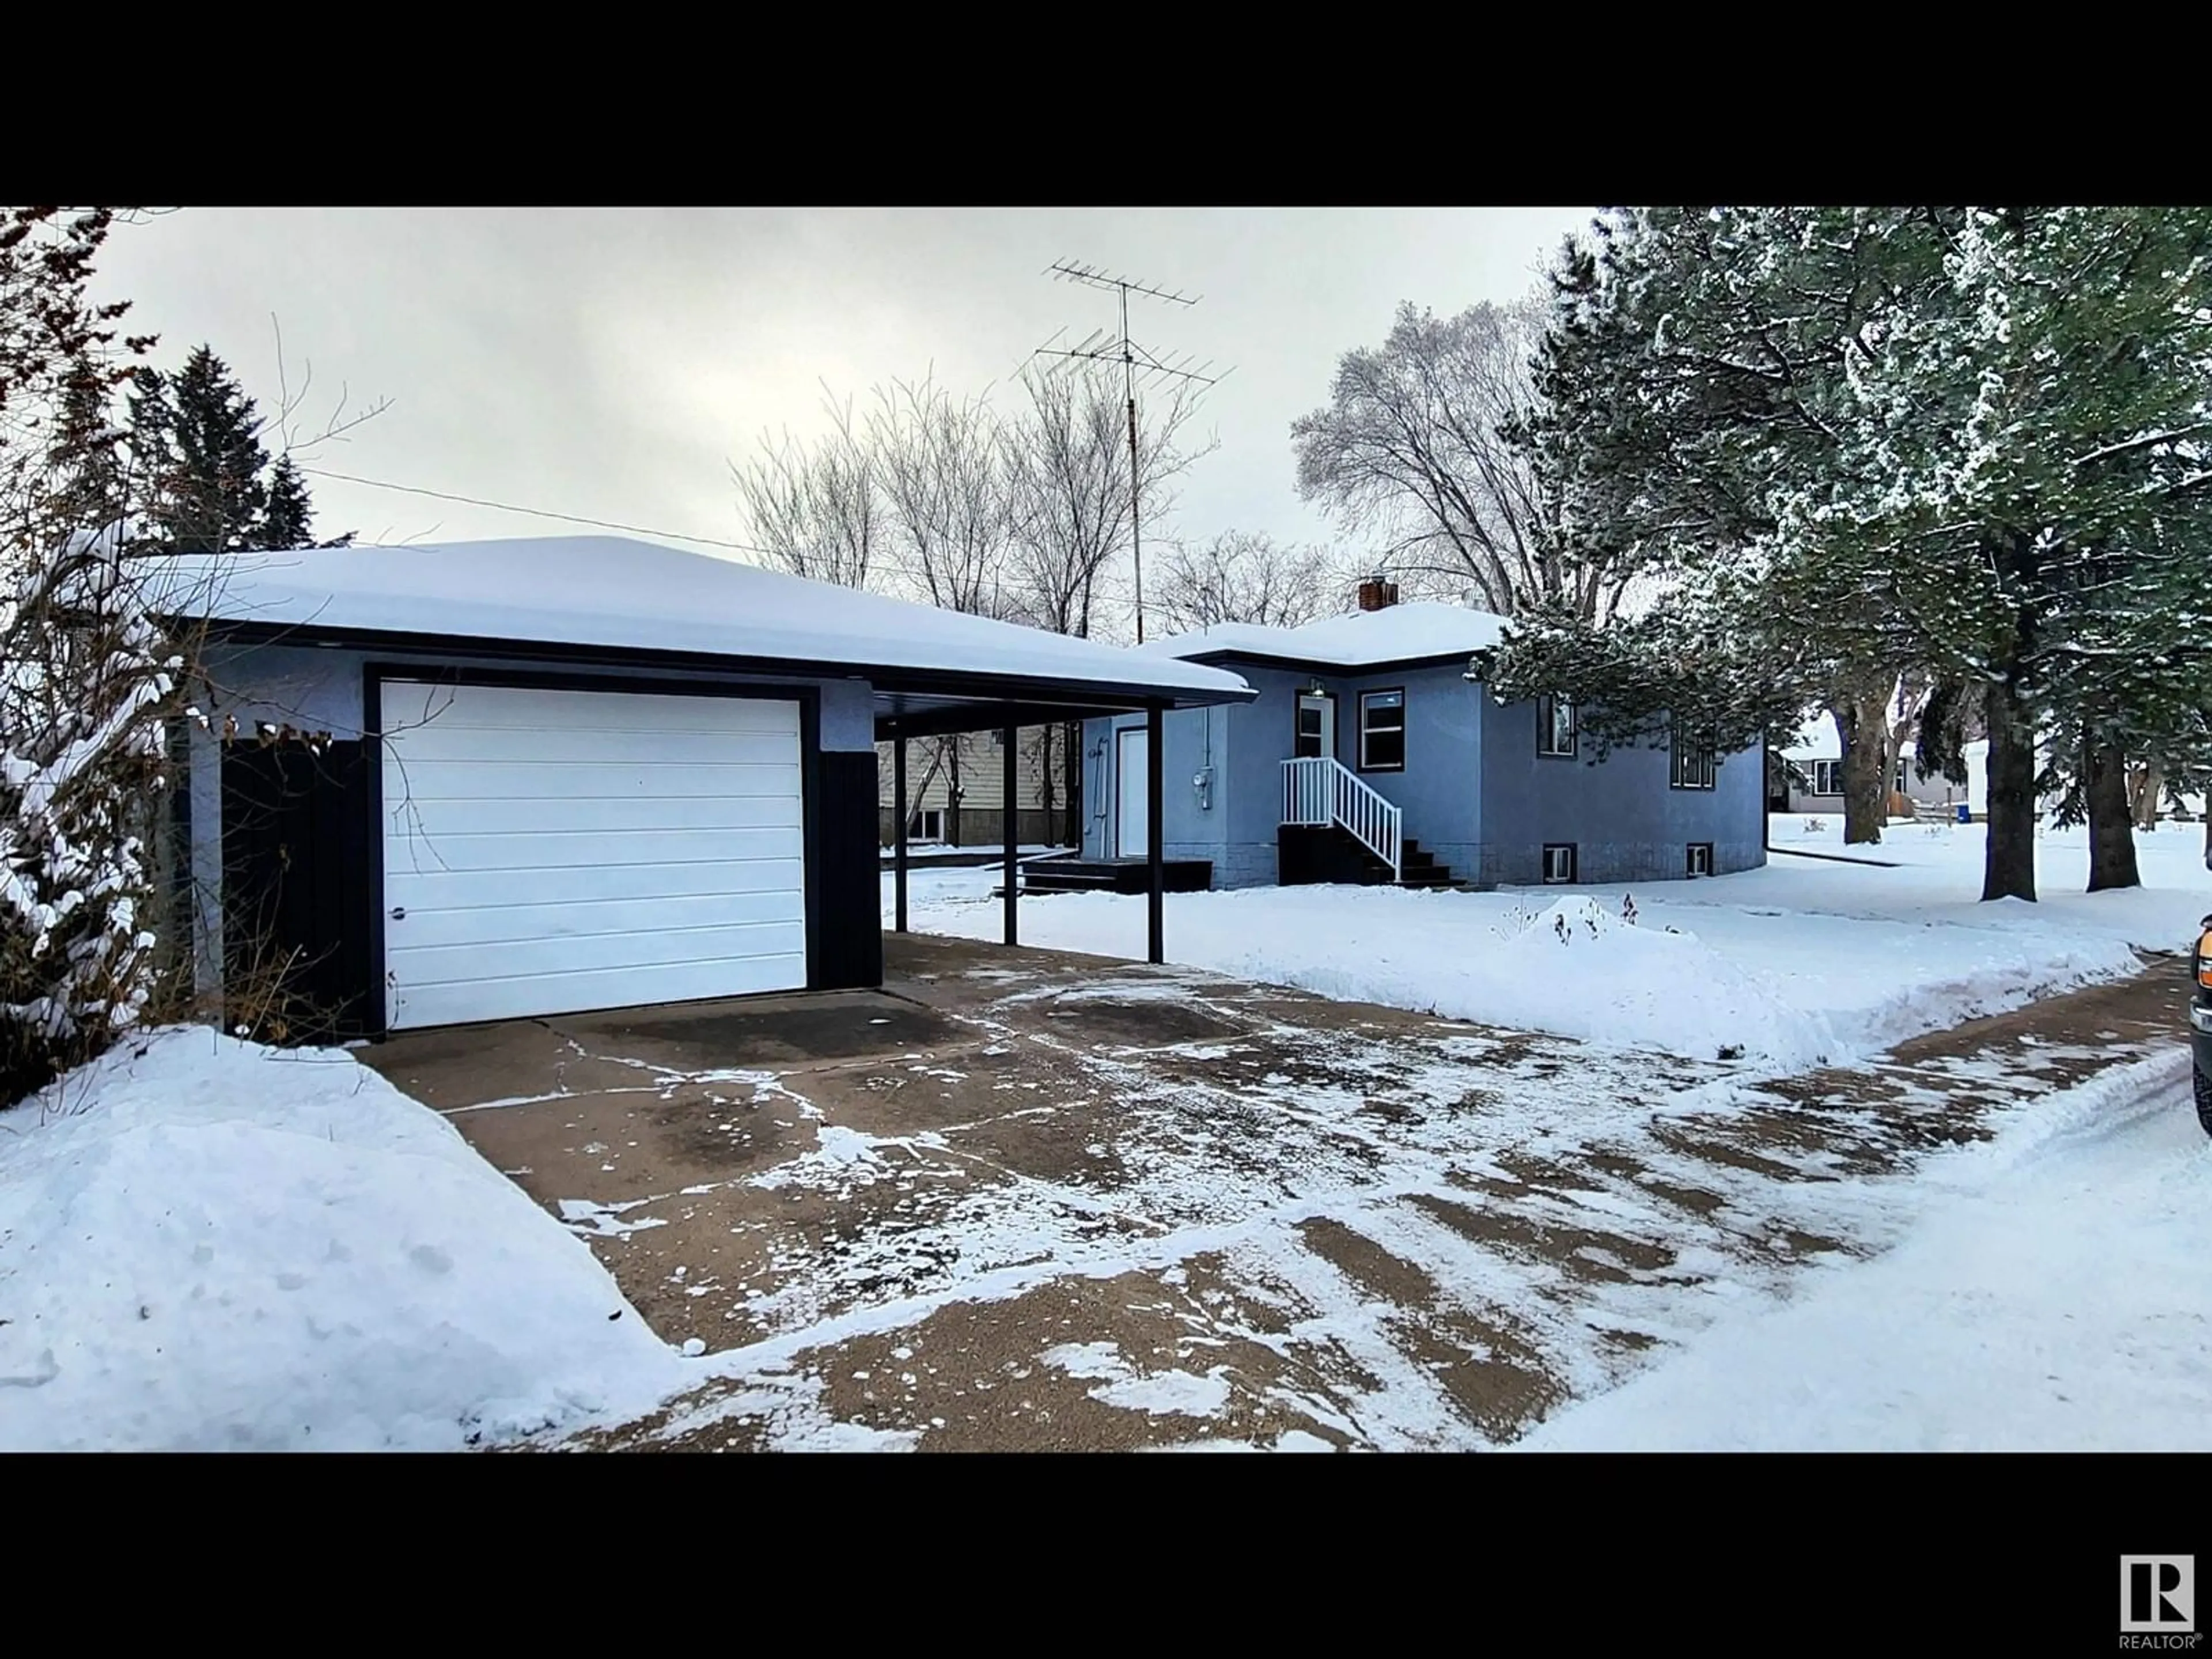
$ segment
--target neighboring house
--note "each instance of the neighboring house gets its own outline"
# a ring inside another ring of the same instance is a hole
[[[186,769],[179,836],[189,850],[198,982],[223,1000],[226,1021],[252,1019],[271,976],[328,1018],[314,1034],[359,1034],[778,991],[875,986],[883,979],[877,741],[1249,700],[1242,683],[1212,669],[802,580],[717,557],[613,538],[305,550],[173,560],[160,568],[159,608],[174,622],[206,627],[195,702],[210,719],[179,734]]]
[[[1000,733],[993,731],[920,740],[908,745],[908,842],[915,847],[955,846],[994,848],[1002,844],[1005,825],[1003,747]],[[1016,835],[1020,844],[1054,846],[1070,843],[1065,757],[1067,726],[1026,726],[1018,732]],[[892,744],[878,744],[878,844],[889,848],[896,839]]]
[[[1772,803],[1772,810],[1810,816],[1844,814],[1841,738],[1832,714],[1822,712],[1808,716],[1797,744],[1782,753],[1800,775],[1787,781],[1786,793]],[[1974,822],[1986,819],[1986,740],[1976,740],[1963,745],[1969,781],[1955,784],[1937,773],[1921,779],[1912,764],[1916,752],[1913,740],[1905,739],[1891,785],[1890,815],[1902,817],[1922,809],[1950,817],[1964,804]]]
[[[1503,623],[1489,613],[1443,603],[1396,604],[1394,586],[1375,581],[1362,585],[1359,611],[1287,630],[1231,623],[1135,648],[1131,655],[1200,662],[1233,672],[1259,692],[1252,702],[1170,714],[1163,721],[1164,858],[1206,864],[1205,884],[1221,889],[1317,880],[1401,880],[1413,884],[1642,882],[1744,869],[1764,863],[1762,752],[1717,756],[1706,745],[1624,749],[1592,765],[1569,703],[1548,698],[1501,706],[1468,677],[1471,653],[1498,642]],[[1085,726],[1084,854],[1087,860],[1129,860],[1146,855],[1148,737],[1141,721],[1105,718]]]

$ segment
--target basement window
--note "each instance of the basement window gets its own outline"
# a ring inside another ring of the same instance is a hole
[[[1686,875],[1692,878],[1711,875],[1713,872],[1713,843],[1690,843],[1686,849]]]
[[[920,809],[913,814],[909,823],[908,842],[942,842],[945,839],[944,808]]]
[[[1573,884],[1577,878],[1577,845],[1571,843],[1560,844],[1547,844],[1542,848],[1543,882],[1548,884]]]

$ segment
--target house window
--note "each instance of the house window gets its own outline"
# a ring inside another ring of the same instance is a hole
[[[1547,844],[1542,848],[1543,880],[1547,884],[1571,884],[1577,880],[1577,846],[1569,844]]]
[[[1671,787],[1684,789],[1712,790],[1716,786],[1717,762],[1716,745],[1710,738],[1700,739],[1679,733],[1673,741]]]
[[[1686,874],[1690,877],[1711,876],[1713,872],[1713,843],[1692,843],[1687,845]]]
[[[913,814],[909,823],[908,842],[942,842],[945,838],[944,808],[920,809]]]
[[[1577,754],[1577,745],[1575,706],[1571,699],[1559,696],[1547,696],[1537,698],[1538,751],[1540,756],[1572,757]]]
[[[1362,692],[1358,700],[1359,724],[1359,769],[1366,771],[1402,771],[1405,763],[1405,692],[1401,689]]]
[[[1842,785],[1841,762],[1834,760],[1819,760],[1810,763],[1812,781],[1811,793],[1816,796],[1840,796],[1844,793]]]

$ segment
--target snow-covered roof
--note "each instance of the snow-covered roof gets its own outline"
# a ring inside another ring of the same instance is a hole
[[[1187,659],[1223,654],[1349,668],[1466,655],[1498,644],[1506,623],[1493,613],[1447,603],[1419,601],[1334,617],[1289,629],[1231,623],[1146,643],[1138,649],[1145,653]]]
[[[1822,712],[1808,716],[1796,744],[1781,751],[1784,758],[1795,762],[1840,759],[1842,753],[1840,737],[1832,714]]]
[[[323,635],[395,635],[771,659],[784,664],[931,672],[1163,694],[1192,705],[1249,699],[1252,692],[1233,674],[1176,660],[1144,659],[1124,648],[826,584],[723,557],[616,537],[578,537],[319,549],[174,558],[155,580],[177,615]]]

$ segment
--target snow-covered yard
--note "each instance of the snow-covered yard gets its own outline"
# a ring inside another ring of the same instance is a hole
[[[1894,824],[1881,846],[1849,850],[1894,868],[1775,854],[1765,868],[1709,879],[1657,883],[1640,890],[1542,888],[1481,894],[1339,887],[1268,888],[1167,896],[1164,937],[1170,961],[1347,998],[1707,1060],[1729,1053],[1796,1066],[1875,1054],[1906,1037],[2136,969],[2135,948],[2183,949],[2212,900],[2199,824],[2171,824],[2137,836],[2144,888],[2087,896],[2086,831],[2049,830],[2039,838],[2039,902],[1978,902],[1984,827]],[[1146,933],[1143,897],[1079,893],[1024,899],[1019,915],[1024,945],[1140,957]],[[999,937],[1001,908],[988,897],[995,870],[928,872],[910,878],[910,925],[923,930],[986,939]],[[1777,817],[1771,836],[1777,848],[1842,855],[1841,822]]]
[[[2212,1449],[2212,1304],[2203,1293],[2203,1263],[2212,1253],[2212,1152],[2189,1106],[2186,1050],[2116,1072],[2029,1108],[1994,1141],[1939,1156],[1911,1178],[1921,1216],[1894,1249],[1869,1262],[1813,1267],[1789,1300],[1725,1320],[1651,1371],[1565,1413],[1521,1443],[1529,1449],[1881,1450],[2035,1449],[2168,1450]]]
[[[271,1050],[198,1029],[171,1029],[139,1038],[0,1117],[0,1449],[447,1449],[507,1438],[601,1412],[635,1413],[691,1380],[693,1368],[649,1330],[588,1249],[480,1158],[447,1122],[340,1052]]]

